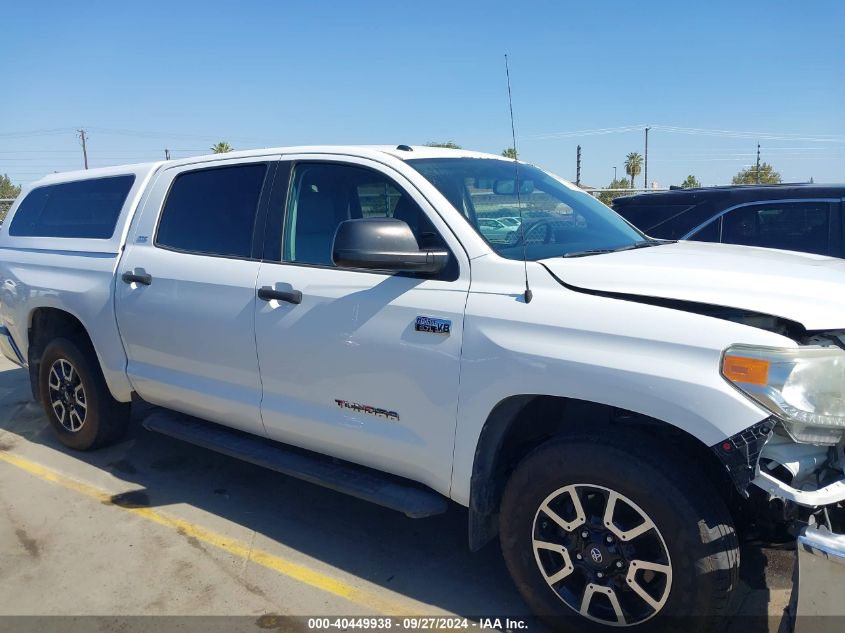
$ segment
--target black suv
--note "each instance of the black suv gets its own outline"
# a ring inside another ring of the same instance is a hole
[[[613,209],[649,236],[657,238],[727,243],[799,251],[845,258],[842,215],[845,185],[782,184],[778,185],[744,185],[691,189],[679,189],[617,198],[613,202]]]

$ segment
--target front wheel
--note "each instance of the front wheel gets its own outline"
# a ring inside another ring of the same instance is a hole
[[[532,452],[518,466],[507,485],[501,505],[500,524],[502,550],[515,584],[534,611],[557,627],[577,631],[601,631],[636,625],[637,630],[675,630],[682,624],[687,631],[708,630],[724,614],[737,579],[739,559],[738,543],[728,511],[707,482],[672,458],[649,446],[646,439],[633,434],[607,438],[552,439]]]

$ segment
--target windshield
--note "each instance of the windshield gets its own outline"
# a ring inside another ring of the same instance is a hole
[[[529,261],[553,257],[589,255],[652,244],[647,238],[610,209],[587,193],[571,189],[549,174],[533,166],[506,160],[479,158],[438,158],[434,159],[412,159],[407,161],[444,195],[499,255],[512,259],[523,259],[523,245],[526,257]],[[517,195],[517,172],[519,189]]]

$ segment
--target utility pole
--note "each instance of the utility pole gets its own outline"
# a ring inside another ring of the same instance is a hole
[[[88,169],[87,146],[87,138],[86,133],[84,129],[79,129],[78,131],[83,151],[84,163],[84,169],[86,170]]]
[[[648,134],[650,129],[650,125],[645,128],[645,141],[644,164],[644,186],[647,190],[649,188],[648,173]]]
[[[756,184],[760,184],[760,145],[758,141],[757,148],[756,171]]]
[[[580,187],[581,175],[581,146],[579,145],[577,146],[576,165],[576,185]]]
[[[164,152],[165,154],[165,158],[166,160],[170,160],[170,150],[166,148],[165,148]]]

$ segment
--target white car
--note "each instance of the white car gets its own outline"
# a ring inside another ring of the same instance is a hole
[[[845,431],[845,261],[818,256],[723,245],[650,240],[587,193],[535,167],[484,154],[435,148],[326,146],[269,149],[47,176],[24,190],[0,230],[0,345],[5,355],[28,369],[33,388],[59,438],[72,449],[90,449],[120,438],[134,397],[159,406],[144,422],[148,428],[298,476],[419,517],[444,511],[448,500],[469,509],[469,545],[476,550],[497,536],[514,582],[533,609],[556,625],[578,631],[644,624],[674,626],[680,617],[726,614],[739,567],[738,534],[772,525],[801,532],[803,551],[843,560],[843,435]],[[530,212],[532,237],[511,245],[486,239],[472,198],[511,208],[513,195]],[[690,631],[708,627],[715,618],[693,617],[686,625]]]
[[[483,237],[492,243],[514,243],[518,238],[518,226],[512,226],[497,218],[485,218],[479,217],[477,221],[477,226]]]

